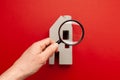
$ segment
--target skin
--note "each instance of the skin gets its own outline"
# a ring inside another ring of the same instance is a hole
[[[46,38],[46,39],[33,43],[21,56],[17,61],[16,59],[16,62],[7,70],[0,76],[0,80],[23,80],[37,72],[46,62],[50,56],[54,54],[57,50],[58,48],[58,44],[54,42],[54,41],[49,38]]]

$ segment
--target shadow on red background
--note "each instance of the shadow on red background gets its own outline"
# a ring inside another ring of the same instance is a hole
[[[119,75],[120,71],[120,48],[119,50],[120,42],[120,1],[118,0],[59,0],[61,1],[53,0],[1,0],[0,3],[0,57],[0,73],[4,72],[7,68],[9,68],[18,57],[22,54],[24,50],[34,42],[42,39],[48,37],[49,33],[49,30],[51,26],[60,15],[64,15],[68,14],[72,16],[73,18],[79,21],[84,25],[85,31],[85,37],[81,44],[78,45],[73,47],[73,65],[71,66],[58,66],[58,64],[54,65],[56,66],[45,65],[39,72],[32,76],[27,79],[28,80],[82,80],[118,80],[120,79]]]

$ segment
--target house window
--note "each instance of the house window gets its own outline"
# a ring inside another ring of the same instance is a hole
[[[63,38],[64,40],[68,40],[69,38],[69,31],[67,30],[63,30]],[[65,48],[70,48],[68,47],[70,46],[65,44]]]
[[[68,40],[69,38],[69,31],[67,30],[63,30],[63,38],[64,40]]]

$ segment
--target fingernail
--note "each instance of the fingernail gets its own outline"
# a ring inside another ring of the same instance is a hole
[[[57,47],[58,47],[58,43],[54,43],[54,46]]]

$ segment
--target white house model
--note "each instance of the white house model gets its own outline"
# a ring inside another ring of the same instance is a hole
[[[59,64],[62,65],[72,65],[72,46],[69,46],[63,43],[60,43],[58,48],[59,54]],[[56,21],[51,27],[49,31],[49,37],[54,40],[57,41],[59,40],[58,31],[59,28],[62,23],[67,20],[71,20],[71,16],[67,15],[63,16],[60,16]],[[62,35],[63,39],[65,39],[70,40],[68,39],[72,40],[72,27],[69,27],[72,25],[66,25],[65,29],[62,29],[63,33],[62,32],[63,37]],[[55,54],[53,54],[49,59],[49,63],[50,65],[54,65],[55,63]]]

